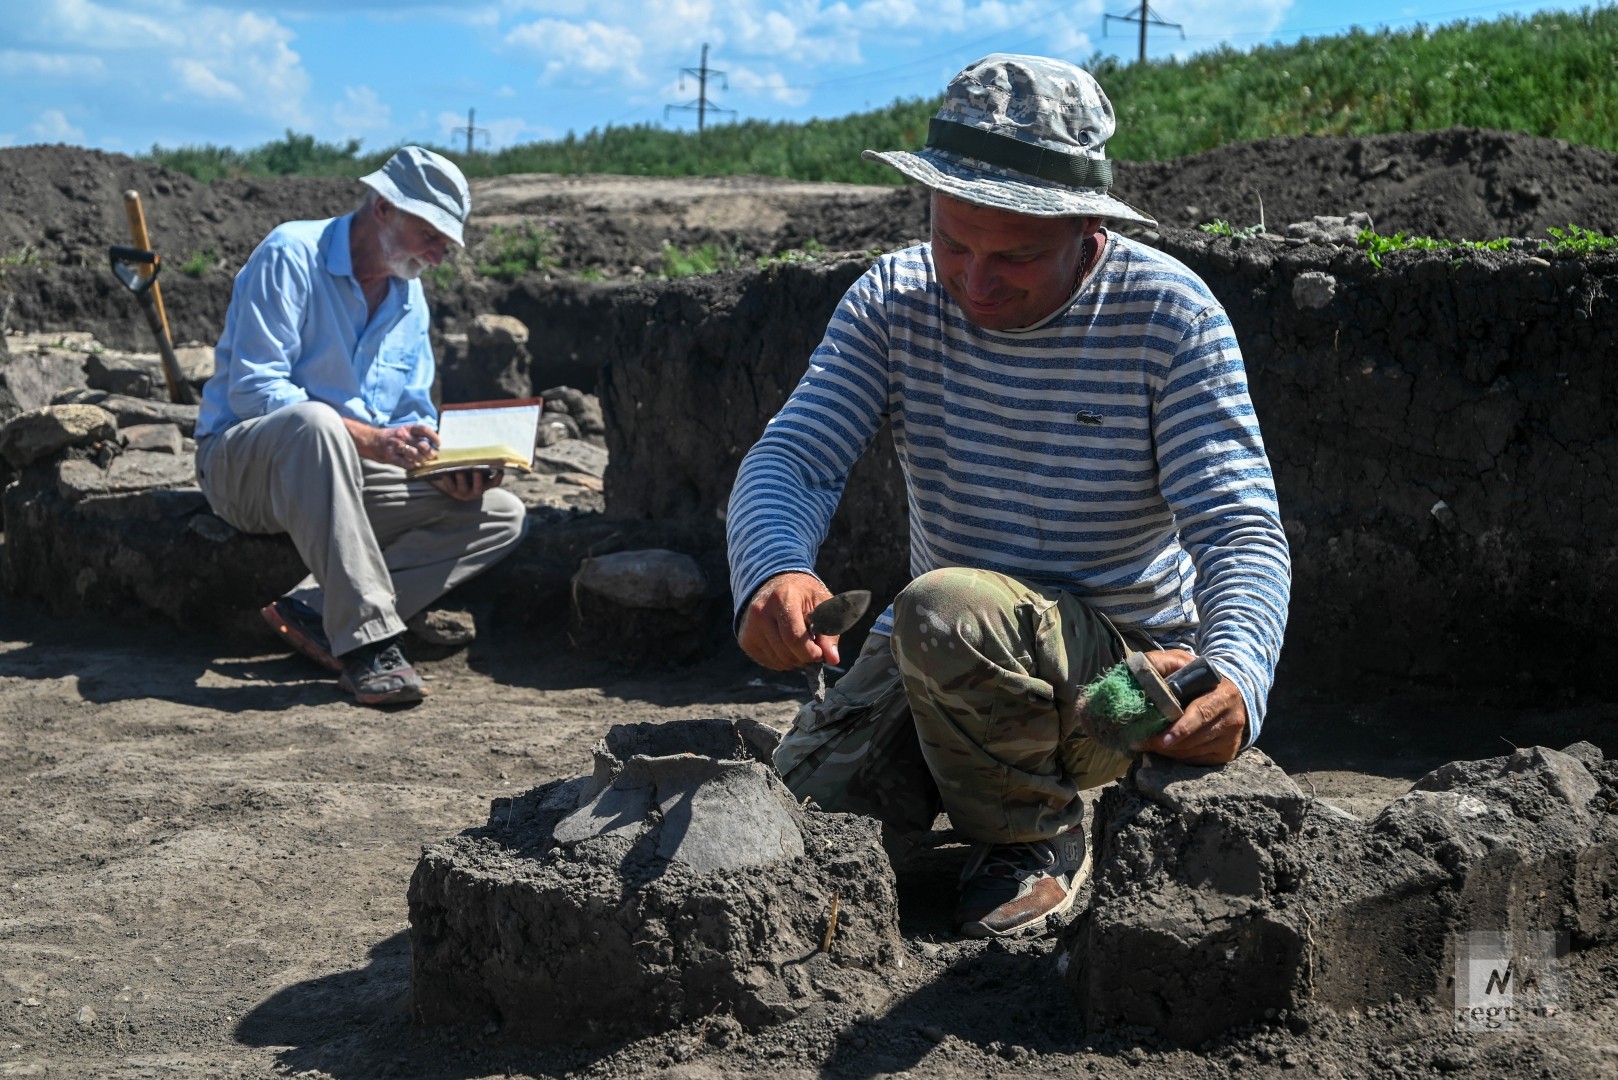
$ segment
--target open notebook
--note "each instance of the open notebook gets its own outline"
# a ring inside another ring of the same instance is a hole
[[[509,469],[521,472],[531,472],[542,408],[540,397],[447,405],[440,410],[439,425],[440,445],[437,457],[427,463],[408,469],[411,478],[425,477],[468,468]]]

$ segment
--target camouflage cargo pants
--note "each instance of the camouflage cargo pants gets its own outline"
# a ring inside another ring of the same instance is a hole
[[[1075,699],[1084,685],[1124,656],[1120,635],[1105,618],[1062,590],[1033,587],[992,571],[952,568],[930,572],[912,582],[895,600],[893,638],[872,635],[854,664],[821,701],[805,704],[776,752],[775,763],[791,790],[829,810],[870,814],[903,833],[927,829],[941,807],[959,832],[973,841],[1010,842],[1047,838],[1081,819],[1078,791],[1122,776],[1131,759],[1101,747],[1083,733],[1076,720]],[[1131,632],[1132,648],[1154,648],[1148,637]]]

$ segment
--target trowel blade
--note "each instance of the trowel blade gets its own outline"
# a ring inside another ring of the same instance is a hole
[[[839,636],[851,629],[865,613],[870,603],[871,593],[867,590],[849,590],[833,596],[817,605],[811,612],[808,619],[808,627],[812,634],[819,636]]]

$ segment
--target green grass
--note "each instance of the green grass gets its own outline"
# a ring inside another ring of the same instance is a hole
[[[192,253],[178,268],[181,272],[194,277],[200,277],[218,265],[218,258],[212,250],[199,250]]]
[[[666,242],[662,248],[659,275],[665,278],[674,278],[711,273],[740,266],[743,261],[732,251],[711,243],[702,244],[690,249],[677,247]]]
[[[514,280],[529,272],[553,269],[558,265],[558,259],[551,249],[556,235],[552,230],[526,221],[515,227],[494,226],[479,248],[479,255],[476,268],[478,274],[506,281]]]
[[[1412,250],[1432,251],[1457,249],[1464,250],[1501,251],[1510,250],[1512,238],[1503,237],[1487,240],[1454,241],[1421,236],[1410,236],[1403,232],[1384,237],[1370,229],[1363,229],[1355,240],[1365,250],[1370,263],[1382,268],[1382,256],[1394,252]],[[1605,236],[1597,231],[1570,224],[1565,230],[1554,227],[1548,229],[1551,239],[1539,241],[1539,249],[1544,252],[1581,255],[1599,254],[1618,250],[1618,238]],[[1213,231],[1207,226],[1203,226],[1204,231]]]
[[[1467,126],[1527,132],[1618,152],[1618,6],[1573,11],[1341,35],[1240,51],[1226,47],[1184,58],[1133,64],[1097,55],[1085,62],[1111,97],[1118,116],[1118,133],[1108,146],[1109,156],[1127,160],[1164,160],[1208,150],[1227,143],[1283,135],[1361,135]],[[610,126],[556,140],[515,145],[493,154],[466,154],[441,147],[470,177],[532,172],[679,175],[758,174],[812,180],[896,184],[902,179],[894,170],[859,158],[865,148],[919,148],[939,98],[899,100],[871,112],[798,124],[753,120],[710,126],[703,137],[650,124]],[[328,144],[289,130],[283,138],[245,152],[212,146],[152,147],[151,159],[203,180],[232,176],[300,174],[358,176],[377,167],[389,152],[361,153],[359,140]]]

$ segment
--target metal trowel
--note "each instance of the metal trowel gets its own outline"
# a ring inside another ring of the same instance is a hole
[[[849,590],[833,596],[817,605],[808,616],[807,625],[811,634],[817,636],[841,636],[854,626],[868,609],[872,594],[867,590]],[[816,702],[824,699],[826,688],[823,662],[816,661],[809,664],[804,669],[809,688]]]

